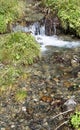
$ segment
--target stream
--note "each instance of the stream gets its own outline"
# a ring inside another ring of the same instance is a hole
[[[20,78],[18,82],[18,87],[15,86],[15,88],[14,92],[11,92],[9,96],[4,95],[4,97],[0,97],[1,101],[0,112],[0,129],[3,130],[73,130],[73,128],[67,123],[70,117],[70,116],[76,108],[80,111],[80,40],[74,39],[69,36],[65,35],[56,35],[49,36],[45,35],[45,26],[40,26],[35,23],[27,27],[26,26],[24,27],[20,25],[15,26],[13,29],[14,33],[16,31],[28,32],[32,34],[35,38],[37,42],[37,44],[40,44],[41,48],[41,58],[36,62],[34,64],[27,67],[24,66],[24,69],[25,73],[24,77]],[[27,91],[27,96],[24,102],[21,103],[15,102],[14,95],[16,93],[17,89],[22,89]],[[70,112],[68,112],[64,114],[60,114],[62,112],[66,112],[64,111],[68,111]],[[28,73],[30,76],[30,78],[25,77]],[[55,116],[59,114],[60,115],[56,117]],[[56,30],[53,31],[56,33]],[[73,111],[69,111],[70,110],[74,110]]]
[[[74,48],[79,46],[80,48],[80,40],[74,39],[69,36],[63,35],[61,35],[57,36],[56,33],[56,27],[53,28],[54,32],[55,35],[49,36],[45,35],[45,25],[40,26],[39,22],[37,22],[33,23],[34,24],[27,26],[29,27],[24,27],[20,25],[15,26],[13,29],[13,31],[16,31],[29,32],[34,36],[36,40],[41,46],[41,51],[44,51],[48,49],[48,47],[53,46],[59,47],[70,48]]]
[[[41,60],[31,66],[28,71],[31,72],[31,79],[29,84],[31,87],[31,91],[29,91],[29,99],[27,99],[27,103],[28,105],[26,109],[32,117],[33,115],[32,121],[29,120],[29,124],[30,130],[73,130],[69,126],[65,124],[61,127],[57,128],[61,123],[65,122],[68,118],[68,114],[62,116],[62,115],[57,118],[53,119],[53,117],[61,112],[63,112],[72,108],[73,110],[74,104],[78,104],[77,105],[78,110],[80,110],[80,40],[79,40],[75,38],[74,39],[67,35],[61,35],[57,36],[56,34],[51,36],[49,36],[45,35],[45,26],[40,26],[38,22],[35,23],[27,27],[23,27],[19,25],[14,28],[13,27],[13,31],[17,31],[30,32],[35,38],[38,43],[41,47],[41,53],[42,55]],[[67,104],[67,108],[64,107],[65,102],[73,96],[75,96],[75,100],[72,101]],[[54,31],[55,33],[56,31],[56,27]]]

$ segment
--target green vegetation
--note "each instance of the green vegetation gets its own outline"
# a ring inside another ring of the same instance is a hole
[[[39,44],[37,44],[33,36],[32,35],[21,32],[15,32],[17,33],[13,33],[1,36],[0,39],[1,42],[0,47],[0,63],[1,67],[0,72],[0,94],[4,93],[5,92],[9,90],[7,89],[13,89],[15,85],[15,84],[19,84],[16,82],[20,82],[19,80],[22,76],[24,81],[25,77],[27,79],[27,73],[26,75],[27,71],[26,73],[25,68],[26,67],[34,62],[34,60],[38,58],[40,55],[40,48]],[[24,76],[25,74],[26,76]]]
[[[50,11],[54,11],[52,12],[56,11],[59,18],[60,18],[62,27],[65,31],[67,30],[72,32],[73,33],[74,33],[78,36],[80,36],[80,0],[70,0],[72,1],[68,0],[62,0],[64,1],[60,0],[45,0],[44,4],[46,4],[44,5],[50,9],[52,10]]]
[[[4,15],[0,14],[0,33],[2,33],[6,32],[7,28],[7,22]]]
[[[34,38],[34,37],[29,34],[24,33],[20,32],[15,32],[17,33],[11,33],[8,37],[7,35],[6,41],[2,44],[0,46],[1,50],[0,48],[0,61],[4,63],[6,62],[8,64],[22,64],[20,63],[25,64],[32,64],[35,58],[39,56],[40,52],[40,47],[36,42]]]
[[[15,99],[17,102],[21,102],[24,101],[27,95],[27,92],[24,90],[18,90],[15,95]]]
[[[27,33],[17,32],[11,32],[13,23],[15,23],[15,22],[23,17],[24,17],[25,7],[25,1],[21,0],[0,0],[0,36],[0,96],[6,97],[4,95],[9,96],[10,93],[13,92],[16,100],[19,101],[20,101],[24,100],[26,96],[26,92],[24,90],[20,89],[19,84],[20,82],[25,80],[25,81],[29,78],[27,73],[25,70],[27,69],[28,65],[32,64],[33,62],[39,58],[40,54],[40,47],[36,42],[33,36]],[[10,34],[6,32],[10,32]],[[16,95],[15,93],[16,91]]]
[[[4,33],[10,30],[11,28],[11,26],[12,22],[21,17],[24,13],[24,3],[22,1],[16,0],[5,0],[7,1],[3,0],[0,0],[0,33]]]
[[[75,111],[77,112],[73,115],[72,114],[71,120],[72,121],[70,121],[72,126],[78,130],[80,130],[80,112],[79,111]]]

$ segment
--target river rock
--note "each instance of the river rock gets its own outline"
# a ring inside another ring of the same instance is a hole
[[[64,108],[65,106],[66,110],[72,110],[70,109],[74,110],[77,104],[75,101],[75,96],[71,96],[71,98],[64,103]]]
[[[33,22],[42,20],[44,17],[45,16],[41,13],[36,13],[32,12],[34,13],[30,13],[25,17],[25,21],[29,22]]]

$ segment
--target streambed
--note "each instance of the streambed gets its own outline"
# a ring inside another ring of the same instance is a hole
[[[24,28],[20,26],[19,25],[19,29],[30,31],[32,31],[32,35],[33,35],[41,46],[41,53],[42,55],[40,60],[27,68],[24,67],[25,71],[26,74],[27,72],[30,76],[30,78],[28,78],[20,79],[18,83],[18,88],[15,89],[13,93],[12,91],[8,97],[4,96],[0,97],[1,102],[0,107],[0,126],[1,130],[57,130],[57,129],[56,129],[61,123],[67,121],[65,120],[69,119],[69,114],[59,116],[59,117],[54,120],[52,117],[64,111],[65,111],[64,104],[67,100],[71,98],[71,96],[75,96],[75,101],[77,105],[77,109],[80,110],[80,49],[79,44],[80,46],[80,41],[78,40],[73,40],[69,37],[65,36],[47,36],[43,33],[45,32],[44,27],[40,28],[40,34],[35,35],[34,31],[32,30],[35,30],[34,26]],[[25,101],[21,103],[15,102],[14,98],[14,94],[16,90],[16,89],[20,89],[20,88],[27,91],[27,97]],[[73,130],[73,128],[69,127],[68,123],[67,125],[64,125],[58,129],[58,130]]]

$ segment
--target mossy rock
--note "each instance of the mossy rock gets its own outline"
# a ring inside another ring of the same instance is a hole
[[[35,12],[32,12],[28,13],[29,14],[25,17],[25,21],[29,22],[33,22],[42,20],[44,18],[44,14]]]

